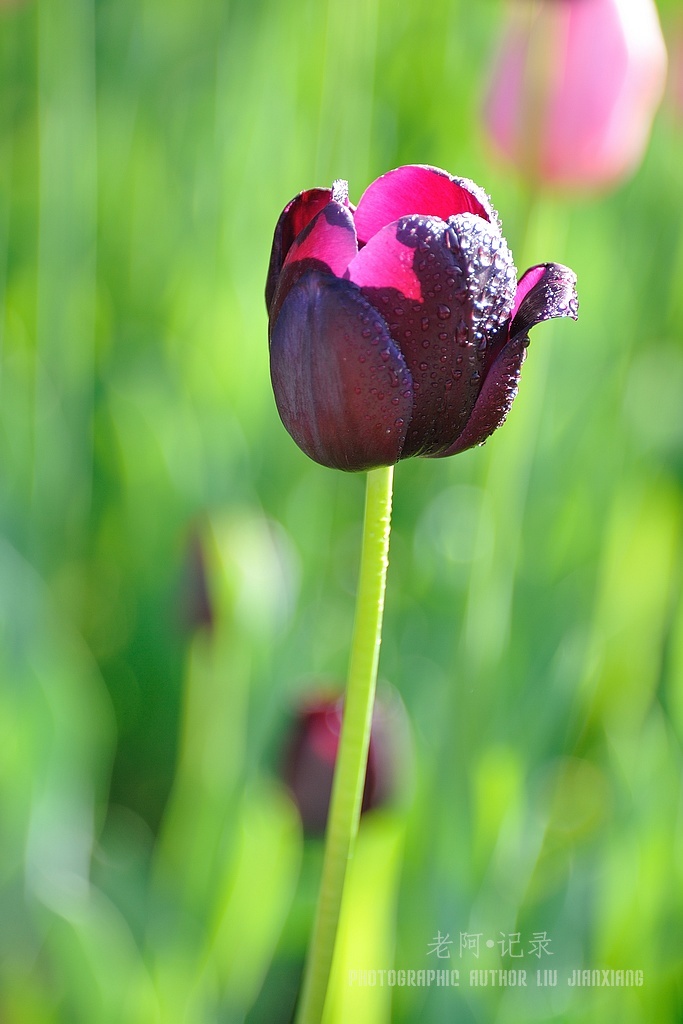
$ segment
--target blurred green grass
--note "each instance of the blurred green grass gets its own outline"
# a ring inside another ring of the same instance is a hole
[[[429,942],[448,932],[461,987],[351,991],[338,981],[332,1017],[362,1021],[678,1021],[682,1011],[683,896],[680,781],[683,728],[683,605],[681,591],[683,316],[683,115],[662,110],[645,163],[634,179],[610,196],[583,202],[534,197],[491,160],[477,114],[502,8],[497,2],[406,5],[384,0],[337,5],[207,0],[45,0],[0,8],[0,509],[0,762],[0,1020],[14,1022],[286,1021],[295,996],[319,864],[319,848],[307,841],[275,772],[291,705],[320,679],[344,679],[352,616],[364,482],[315,467],[300,454],[279,424],[270,392],[262,289],[273,227],[283,204],[300,189],[347,176],[353,198],[379,173],[402,162],[429,162],[473,178],[491,191],[520,268],[546,258],[568,263],[579,273],[581,320],[538,328],[509,423],[486,447],[443,462],[414,460],[398,467],[381,676],[401,693],[412,722],[416,778],[410,801],[364,826],[347,913],[349,954],[337,969],[430,968]],[[470,968],[642,968],[646,983],[639,989],[473,989]],[[538,931],[552,939],[553,961],[458,953],[460,933],[519,934],[525,944]],[[195,543],[202,544],[214,614],[212,630],[198,626]]]

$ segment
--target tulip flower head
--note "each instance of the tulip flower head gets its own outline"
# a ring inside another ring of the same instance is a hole
[[[531,327],[552,317],[578,317],[574,273],[562,265],[547,263],[531,268],[519,279],[497,215],[487,194],[472,182],[430,166],[414,165],[396,168],[371,183],[355,208],[349,201],[346,181],[301,192],[286,206],[276,226],[266,287],[269,328],[271,377],[278,411],[288,432],[308,456],[325,466],[354,472],[389,465],[412,456],[443,457],[483,443],[504,420],[515,396]]]
[[[497,150],[531,180],[561,188],[587,190],[608,187],[635,170],[646,151],[653,117],[662,97],[666,80],[667,54],[654,0],[517,0],[511,5],[485,103],[484,118],[488,133]]]

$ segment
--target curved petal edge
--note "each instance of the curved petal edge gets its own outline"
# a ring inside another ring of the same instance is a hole
[[[265,291],[266,308],[269,314],[280,274],[289,250],[297,236],[329,202],[333,194],[331,188],[314,188],[300,192],[285,206],[276,224],[267,275]]]
[[[576,288],[576,274],[569,268],[563,265],[554,263],[546,263],[531,268],[525,272],[518,284],[512,314],[510,338],[525,334],[534,326],[548,319],[564,317],[578,318],[578,298]]]

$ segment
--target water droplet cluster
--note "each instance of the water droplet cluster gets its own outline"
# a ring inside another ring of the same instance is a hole
[[[507,338],[506,330],[516,291],[517,272],[506,241],[494,225],[470,214],[460,214],[449,219],[448,226],[449,247],[461,270],[468,297],[463,303],[463,321],[460,325],[461,344],[467,332],[466,344],[470,344],[484,356],[486,365],[490,365],[491,360],[500,346]]]

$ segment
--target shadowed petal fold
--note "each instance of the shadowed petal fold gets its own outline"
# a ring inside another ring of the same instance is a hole
[[[358,250],[353,216],[348,208],[334,201],[330,201],[306,226],[297,236],[290,247],[280,273],[269,311],[270,321],[274,323],[284,300],[292,286],[307,270],[319,270],[341,277]]]
[[[278,411],[286,428],[299,447],[316,462],[331,468],[356,471],[394,464],[401,455],[413,408],[412,381],[404,359],[390,335],[385,321],[352,283],[315,271],[309,271],[289,290],[271,334],[271,377]]]
[[[497,428],[503,424],[517,394],[521,368],[525,358],[528,339],[525,334],[508,343],[497,357],[487,376],[467,424],[455,442],[447,450],[436,453],[436,457],[451,456],[483,443]]]
[[[289,250],[296,237],[317,214],[325,207],[332,197],[332,188],[313,188],[299,193],[285,207],[276,224],[267,276],[265,294],[267,310],[269,314],[281,270]]]

